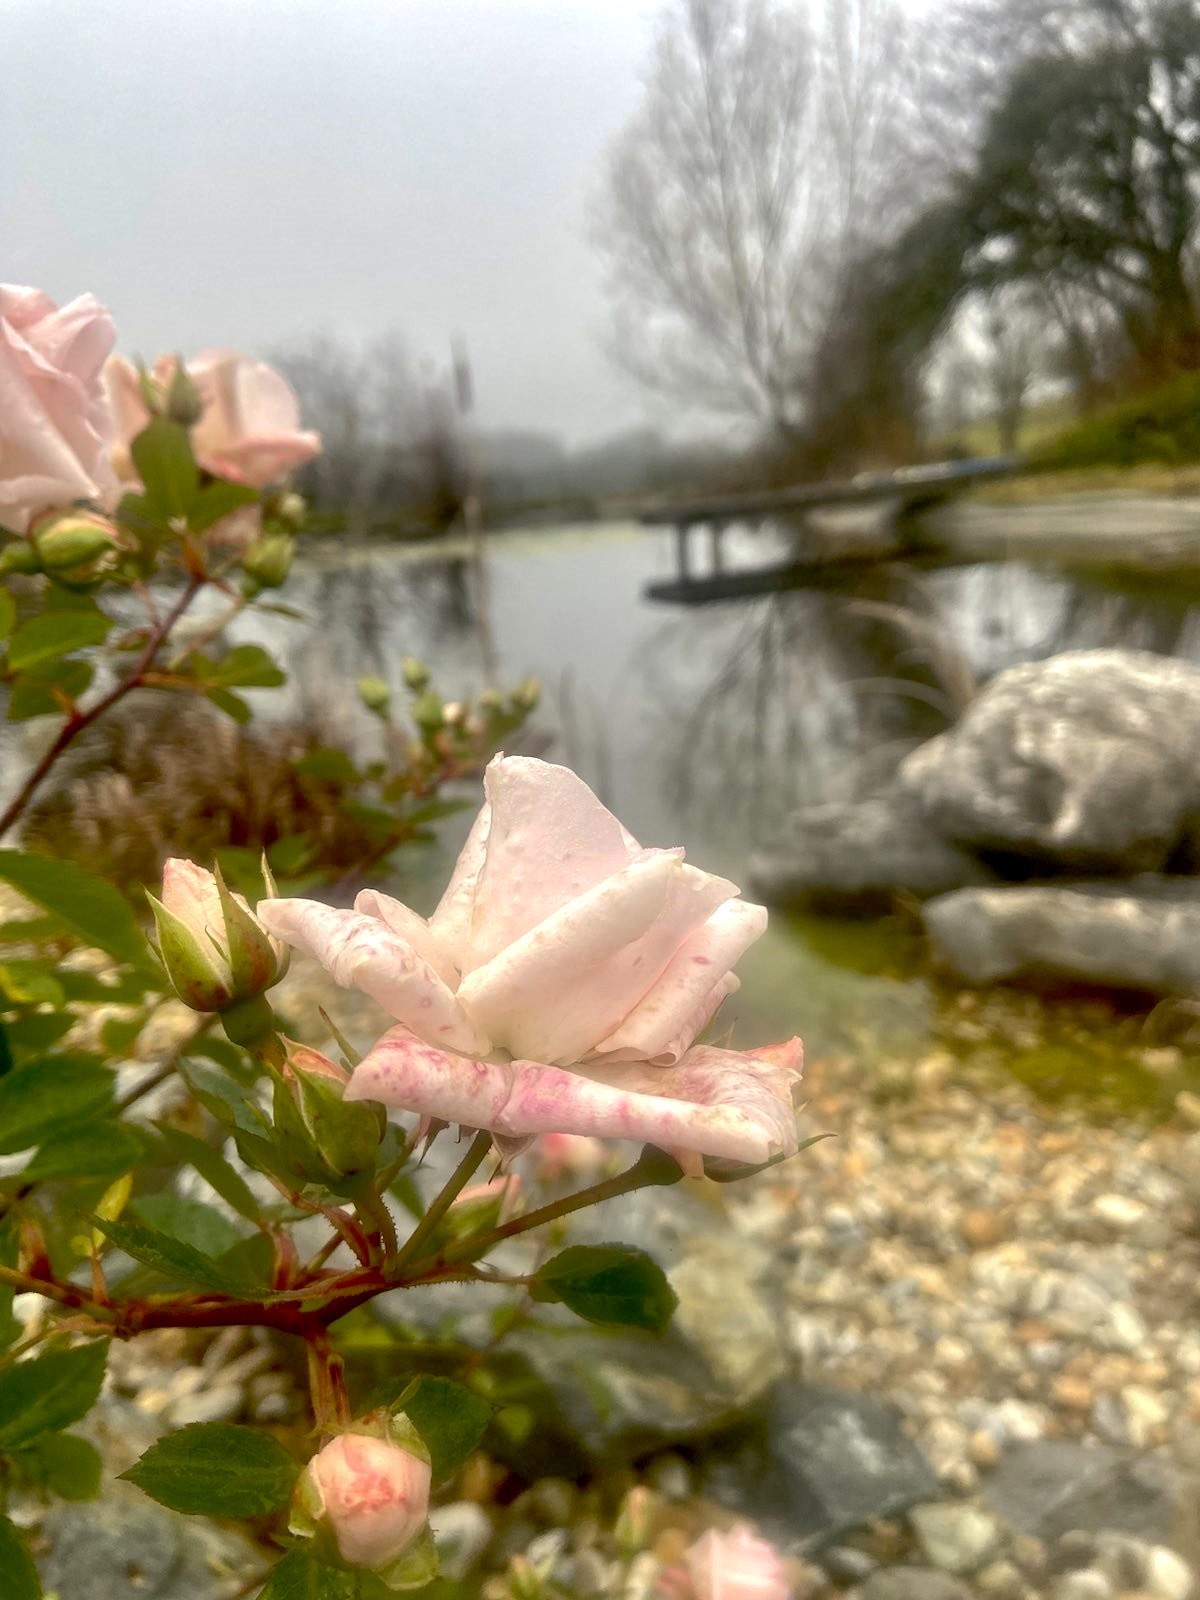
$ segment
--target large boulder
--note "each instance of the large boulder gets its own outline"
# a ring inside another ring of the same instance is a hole
[[[933,830],[966,847],[1082,869],[1126,873],[1164,868],[1179,853],[1190,855],[1200,807],[1200,667],[1137,650],[1074,651],[1002,672],[984,689],[956,726],[910,754],[901,766],[901,780]]]
[[[970,984],[982,984],[1022,977],[1057,977],[1165,994],[1193,995],[1200,986],[1200,889],[1186,880],[1170,880],[1147,875],[1123,886],[1106,882],[1059,885],[1028,885],[962,890],[931,900],[924,908],[925,925],[937,960]]]
[[[978,859],[933,831],[912,795],[896,787],[865,799],[828,803],[798,811],[791,820],[787,842],[750,858],[749,891],[757,898],[778,906],[813,906],[834,909],[871,909],[902,891],[922,900],[963,886],[993,882],[993,875]]]

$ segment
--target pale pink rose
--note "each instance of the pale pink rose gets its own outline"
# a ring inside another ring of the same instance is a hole
[[[312,1514],[332,1531],[340,1557],[351,1566],[375,1569],[386,1567],[404,1553],[424,1527],[428,1515],[431,1474],[430,1464],[397,1445],[375,1437],[347,1432],[332,1440],[309,1463],[306,1471]]]
[[[787,1600],[792,1591],[780,1556],[770,1544],[758,1537],[747,1524],[738,1524],[727,1532],[711,1529],[690,1547],[684,1557],[695,1600]]]
[[[270,487],[320,452],[320,434],[301,428],[299,400],[284,377],[270,366],[232,351],[201,352],[184,366],[199,394],[202,412],[191,432],[193,450],[200,466],[213,475],[258,488]],[[150,421],[137,370],[123,357],[112,357],[105,370],[105,382],[116,425],[114,468],[125,482],[137,482],[129,446]],[[156,388],[166,391],[178,363],[174,356],[158,357],[149,375]]]
[[[59,309],[42,291],[0,284],[0,526],[23,534],[37,514],[86,499],[107,507],[115,503],[117,484],[108,458],[114,427],[100,373],[116,338],[110,313],[91,295],[81,295]]]
[[[365,889],[349,911],[308,900],[266,900],[257,912],[270,931],[320,960],[337,982],[362,989],[397,1020],[355,1069],[346,1095],[517,1138],[549,1131],[645,1141],[669,1150],[757,1163],[797,1149],[792,1092],[801,1056],[797,1039],[776,1060],[693,1044],[724,998],[738,987],[730,967],[765,928],[766,911],[739,901],[735,885],[685,864],[682,849],[642,849],[570,769],[523,757],[496,757],[485,775],[486,798],[439,906],[428,922],[388,895]]]
[[[284,377],[266,363],[257,362],[235,352],[213,351],[203,353],[187,363],[187,372],[197,386],[204,409],[192,432],[193,448],[200,464],[212,474],[259,488],[271,486],[320,453],[320,434],[301,429],[299,399]]]

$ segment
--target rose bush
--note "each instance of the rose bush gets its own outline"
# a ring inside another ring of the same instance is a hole
[[[43,1592],[23,1534],[35,1500],[94,1494],[108,1466],[86,1436],[68,1431],[101,1402],[110,1350],[169,1328],[191,1352],[217,1330],[255,1330],[302,1348],[308,1395],[278,1427],[200,1421],[166,1432],[122,1475],[176,1513],[251,1520],[261,1544],[282,1547],[258,1600],[365,1600],[430,1581],[438,1563],[426,1516],[431,1494],[529,1407],[529,1388],[498,1348],[515,1327],[537,1334],[536,1308],[551,1302],[589,1323],[661,1335],[678,1302],[663,1268],[641,1247],[564,1243],[575,1211],[700,1171],[705,1155],[750,1165],[796,1150],[792,1104],[799,1042],[748,1054],[696,1045],[696,1038],[737,983],[731,967],[766,921],[727,881],[685,864],[682,850],[644,850],[568,769],[521,758],[497,759],[487,773],[485,802],[438,911],[427,921],[388,896],[365,889],[351,912],[277,894],[271,864],[305,885],[329,880],[317,826],[291,825],[271,784],[268,859],[218,836],[222,870],[168,858],[157,898],[131,875],[101,875],[88,853],[25,848],[33,801],[85,732],[143,689],[205,703],[242,724],[254,715],[242,692],[286,681],[262,644],[221,642],[229,624],[260,607],[297,615],[261,596],[286,580],[304,505],[278,479],[317,448],[279,375],[238,355],[158,362],[149,374],[110,363],[111,321],[89,296],[60,309],[36,290],[0,289],[0,577],[0,662],[8,721],[40,721],[43,734],[0,809],[0,883],[27,904],[0,932],[0,1588],[29,1600]],[[406,720],[393,718],[391,681],[364,677],[357,691],[381,738],[378,759],[317,745],[293,763],[327,816],[352,815],[357,844],[337,872],[381,864],[453,808],[443,788],[473,775],[534,708],[536,683],[446,705],[419,661],[406,660],[394,676],[411,699]],[[275,1015],[291,943],[381,1002],[397,1022],[363,1057],[326,1016],[314,1048]],[[427,1348],[368,1312],[377,1296],[455,1281],[513,1290],[482,1345]],[[480,1171],[541,1132],[547,1140],[526,1178]],[[468,1137],[436,1177],[424,1154],[451,1121]],[[621,1548],[637,1543],[646,1505],[632,1497]],[[646,1141],[630,1162],[596,1136]],[[202,596],[216,607],[187,635],[183,619]],[[146,828],[155,880],[165,836]],[[393,1364],[408,1386],[387,1395]]]
[[[693,1171],[703,1155],[757,1165],[798,1148],[792,1094],[800,1059],[799,1041],[770,1059],[693,1042],[739,983],[730,968],[766,927],[766,910],[740,901],[734,884],[684,863],[682,849],[643,849],[571,770],[529,758],[497,757],[485,775],[485,799],[440,904],[429,921],[377,890],[363,890],[350,911],[303,899],[264,900],[257,913],[270,932],[320,961],[338,983],[361,988],[397,1020],[355,1068],[346,1098],[378,1101],[390,1108],[484,1129],[513,1141],[547,1131],[644,1140],[677,1155]]]
[[[60,308],[38,289],[0,284],[0,527],[23,535],[36,514],[87,499],[109,506],[115,499],[118,484],[109,459],[114,427],[101,375],[116,338],[110,313],[90,294],[81,295]]]

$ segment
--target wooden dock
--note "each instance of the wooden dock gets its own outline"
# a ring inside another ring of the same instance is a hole
[[[717,497],[646,508],[639,517],[645,526],[674,528],[675,576],[646,586],[646,597],[671,604],[694,605],[748,598],[791,589],[838,589],[853,585],[866,568],[892,563],[923,569],[1008,561],[1045,565],[1125,581],[1161,581],[1181,573],[1189,584],[1200,583],[1200,498],[1104,491],[1051,497],[1035,502],[1010,504],[961,498],[978,484],[1018,473],[1021,465],[1016,458],[987,458],[863,476],[847,481]],[[785,560],[757,566],[730,565],[726,540],[729,530],[769,526],[783,529],[792,549]]]

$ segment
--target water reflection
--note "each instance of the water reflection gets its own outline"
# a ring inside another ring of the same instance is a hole
[[[1196,608],[1187,594],[1121,592],[1023,566],[980,566],[927,573],[882,567],[865,574],[852,593],[798,592],[684,610],[649,603],[641,595],[647,582],[671,570],[670,533],[612,526],[494,537],[488,551],[488,617],[480,617],[475,573],[464,553],[399,549],[322,551],[299,567],[288,597],[311,621],[257,614],[238,622],[239,638],[264,637],[289,668],[289,690],[260,697],[263,711],[319,710],[354,737],[368,732],[351,685],[363,672],[382,676],[401,695],[401,662],[407,653],[423,656],[448,695],[481,687],[483,624],[494,634],[501,682],[537,674],[546,690],[539,721],[556,735],[558,756],[577,768],[645,839],[670,842],[685,830],[696,848],[735,871],[798,805],[861,792],[877,785],[909,748],[952,722],[981,683],[1006,666],[1063,650],[1114,644],[1194,657],[1200,644]],[[730,546],[740,560],[755,558],[754,538],[745,533]],[[756,555],[769,559],[775,549],[767,532]]]

